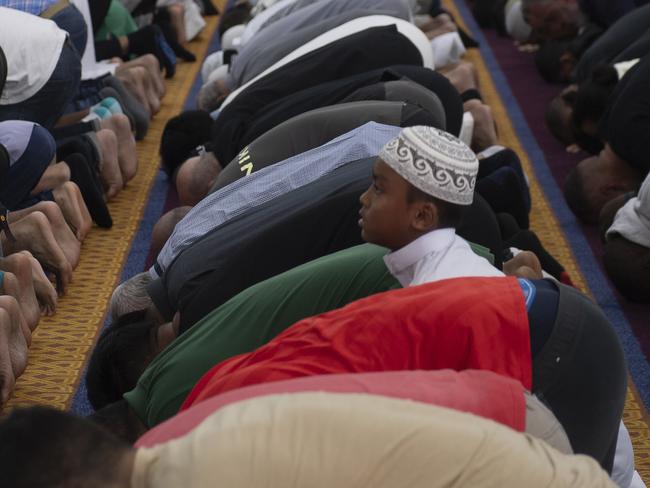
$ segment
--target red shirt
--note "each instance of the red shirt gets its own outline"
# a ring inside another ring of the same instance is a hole
[[[327,374],[409,370],[470,369],[489,370],[520,381],[527,389],[531,388],[532,374],[528,319],[522,291],[515,277],[499,278],[457,278],[378,294],[352,303],[340,309],[299,321],[265,345],[252,352],[239,355],[217,364],[201,378],[184,402],[181,411],[209,397],[245,386],[300,377]]]
[[[314,376],[260,384],[234,390],[206,400],[179,414],[149,431],[136,442],[136,447],[149,447],[181,437],[191,431],[207,417],[227,405],[259,396],[310,391],[317,391],[341,393],[363,393],[400,398],[436,405],[474,414],[503,424],[522,432],[525,427],[525,410],[524,389],[518,381],[487,371],[470,370],[459,372],[446,369],[437,371],[402,371]]]

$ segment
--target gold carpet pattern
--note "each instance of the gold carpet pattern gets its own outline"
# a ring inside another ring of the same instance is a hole
[[[584,292],[591,294],[567,240],[553,211],[535,175],[530,157],[521,145],[504,104],[495,86],[494,81],[477,49],[468,50],[467,59],[473,62],[478,69],[481,91],[484,100],[491,108],[499,129],[499,143],[512,149],[519,155],[526,174],[529,179],[532,202],[532,209],[530,217],[531,227],[537,234],[546,248],[565,268],[576,286]],[[634,447],[637,470],[645,482],[650,485],[650,419],[630,377],[624,416],[624,421],[629,431]],[[443,0],[444,5],[453,15],[457,22],[463,24],[461,15],[451,0]],[[463,25],[464,29],[469,32],[467,26]]]
[[[137,175],[109,205],[114,224],[111,230],[93,228],[83,243],[81,259],[65,297],[61,298],[56,316],[42,318],[33,338],[28,369],[18,380],[15,391],[6,411],[18,406],[46,405],[61,409],[68,408],[79,383],[87,358],[105,318],[109,298],[118,281],[135,235],[138,229],[159,165],[158,151],[160,136],[167,120],[181,111],[218,23],[218,17],[209,17],[204,32],[187,47],[198,57],[195,63],[179,63],[174,78],[166,81],[167,91],[160,112],[155,116],[145,140],[138,142],[139,169]],[[468,58],[478,67],[483,98],[492,109],[498,124],[500,143],[515,150],[520,156],[525,171],[530,180],[532,201],[531,225],[549,251],[563,264],[577,286],[588,293],[588,288],[560,226],[535,176],[530,159],[520,143],[505,107],[496,89],[491,75],[477,50],[469,50]],[[650,483],[650,419],[631,381],[623,417],[634,444],[637,469],[646,483]],[[451,0],[444,0],[445,6],[462,25],[462,17]],[[226,0],[217,0],[217,5],[223,10]]]
[[[109,205],[114,227],[108,230],[94,227],[83,242],[80,262],[65,296],[60,298],[57,313],[52,317],[43,317],[34,335],[27,370],[18,380],[14,394],[6,410],[19,406],[34,405],[46,405],[61,409],[68,408],[76,390],[88,356],[104,321],[110,296],[119,279],[134,237],[139,227],[159,166],[158,148],[161,135],[167,120],[181,111],[218,24],[218,17],[207,17],[207,25],[199,37],[187,46],[197,56],[195,63],[178,62],[175,77],[165,82],[167,90],[159,113],[155,115],[145,139],[137,143],[139,166],[137,175]]]

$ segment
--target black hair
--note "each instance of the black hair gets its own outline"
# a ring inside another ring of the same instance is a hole
[[[110,404],[97,411],[88,418],[94,423],[111,432],[117,438],[129,444],[134,444],[140,436],[146,432],[147,428],[125,399],[121,399],[118,401]]]
[[[115,322],[105,329],[101,335],[94,349],[90,359],[86,375],[86,384],[89,401],[96,410],[122,399],[122,395],[135,387],[139,378],[153,358],[152,335],[158,325],[146,317],[146,310],[128,313],[122,316]]]
[[[576,167],[571,170],[565,181],[563,189],[565,199],[569,207],[576,217],[584,223],[591,224],[597,223],[599,214],[599,210],[594,203],[589,199],[580,168]]]
[[[198,146],[207,143],[210,139],[213,120],[208,112],[200,110],[189,110],[169,119],[164,129],[162,134],[159,152],[161,157],[163,168],[170,178],[182,163],[191,156],[192,151]]]
[[[501,36],[505,30],[504,8],[508,0],[480,0],[473,2],[471,8],[473,15],[480,27],[485,28],[496,28]]]
[[[572,110],[576,95],[576,91],[570,91],[554,98],[549,104],[545,113],[545,122],[547,127],[553,136],[565,145],[569,145],[575,143],[575,134],[572,127],[570,112],[567,117],[563,117],[562,110],[562,106],[566,105]]]
[[[3,486],[15,488],[66,488],[70,486],[102,486],[102,483],[111,483],[116,481],[117,466],[125,452],[129,450],[129,445],[120,441],[109,432],[87,420],[69,413],[63,412],[47,407],[39,406],[14,410],[9,417],[0,424],[0,471]]]
[[[435,205],[438,213],[438,228],[458,228],[461,224],[464,213],[465,207],[460,205],[450,203],[427,194],[409,183],[409,189],[407,195],[407,201],[410,203],[423,200],[431,203]]]
[[[611,94],[618,83],[618,75],[616,70],[612,65],[600,64],[595,67],[587,81],[581,84],[578,89],[573,105],[572,126],[576,140],[581,148],[593,154],[597,153],[604,147],[598,135],[586,134],[582,127],[584,123],[591,122],[598,126],[607,108]]]
[[[562,77],[562,67],[561,56],[570,50],[570,43],[565,41],[548,41],[541,45],[535,55],[535,64],[539,73],[546,82],[557,84],[568,81]]]
[[[604,263],[607,274],[620,293],[628,300],[640,303],[650,303],[650,274],[648,270],[650,266],[650,249],[632,242],[619,235],[610,236],[605,247],[604,258]]]
[[[249,2],[246,1],[235,5],[222,15],[219,27],[219,35],[220,39],[227,30],[234,26],[248,22],[251,18],[251,12],[252,8]]]

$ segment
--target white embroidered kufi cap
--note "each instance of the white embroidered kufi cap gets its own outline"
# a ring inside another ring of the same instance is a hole
[[[402,177],[415,187],[427,194],[447,202],[460,205],[471,205],[478,171],[478,160],[475,154],[465,143],[448,133],[432,127],[422,126],[414,126],[402,130],[398,136],[387,143],[378,154],[380,158]]]

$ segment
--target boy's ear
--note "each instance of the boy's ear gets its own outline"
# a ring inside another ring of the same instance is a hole
[[[427,201],[423,201],[413,204],[415,205],[412,223],[413,228],[418,232],[422,233],[432,231],[438,227],[439,217],[438,209],[434,203]]]

